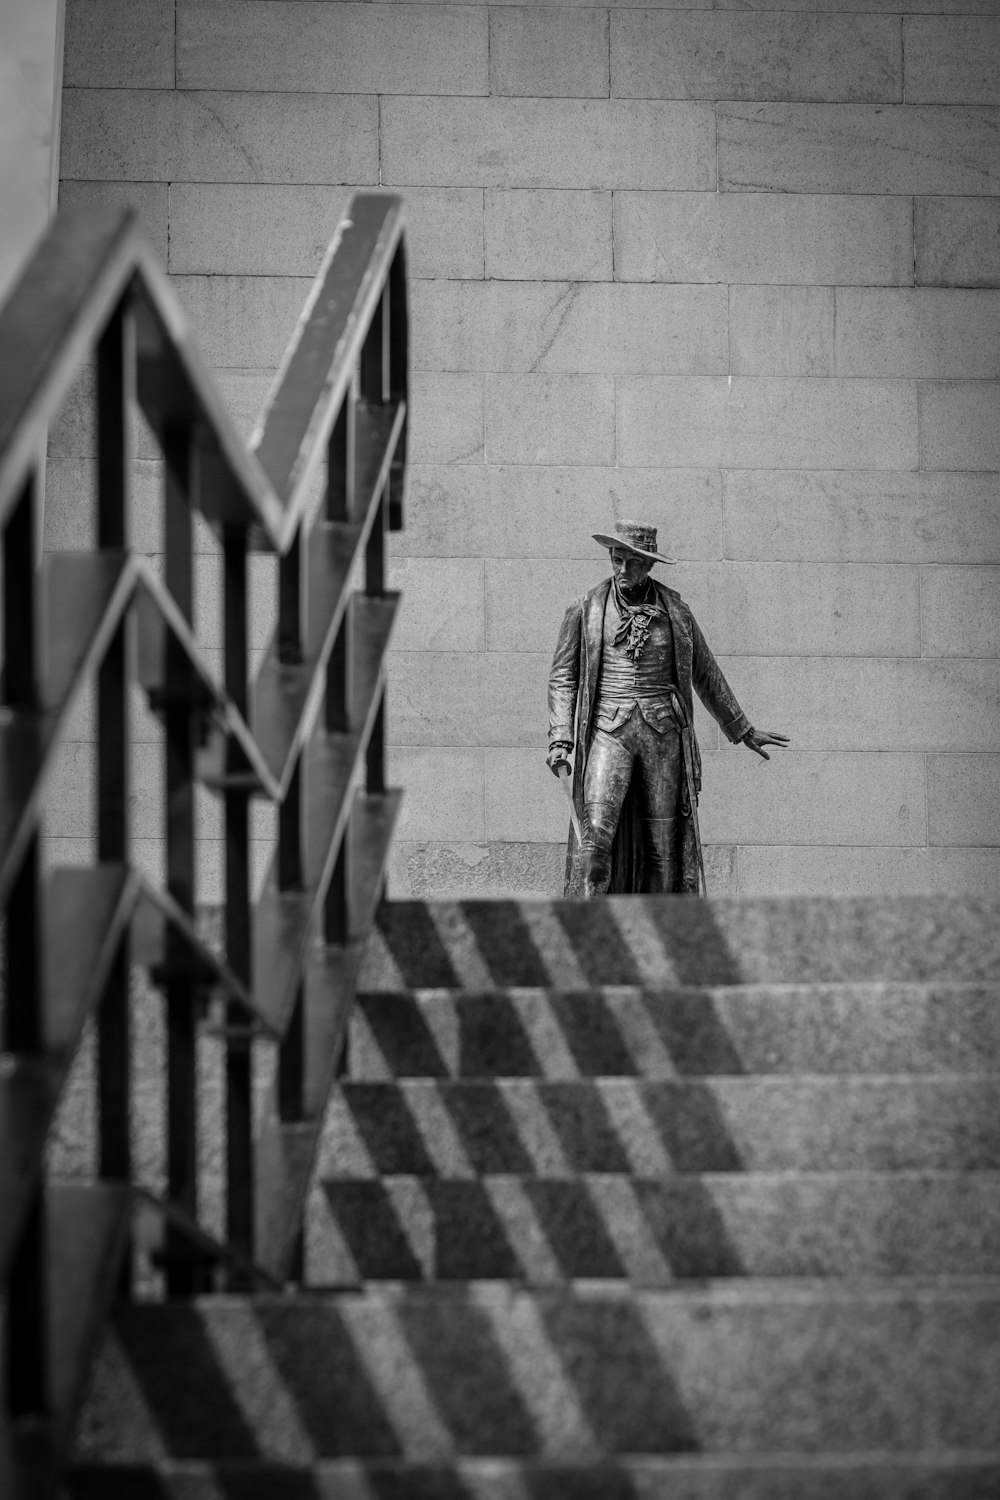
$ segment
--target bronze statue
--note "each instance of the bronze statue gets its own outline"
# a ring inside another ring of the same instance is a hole
[[[732,743],[741,742],[768,760],[767,745],[786,747],[787,736],[755,730],[742,710],[681,595],[648,576],[654,564],[675,562],[657,552],[655,527],[631,521],[619,521],[613,535],[595,534],[594,539],[609,550],[613,575],[569,607],[560,631],[549,680],[549,766],[557,776],[572,774],[573,827],[569,834],[565,894],[591,896],[614,892],[706,892],[697,810],[702,762],[692,724],[694,689]]]

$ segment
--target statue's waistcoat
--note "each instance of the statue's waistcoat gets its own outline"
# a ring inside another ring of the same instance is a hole
[[[660,609],[650,617],[647,637],[636,660],[627,654],[625,643],[615,645],[615,637],[622,622],[614,597],[614,592],[610,590],[604,615],[601,659],[593,713],[593,726],[608,732],[626,721],[637,707],[649,724],[659,731],[673,718],[669,689],[677,682],[673,633],[669,616]]]

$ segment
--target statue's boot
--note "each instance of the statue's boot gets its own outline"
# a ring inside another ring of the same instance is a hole
[[[612,856],[611,852],[617,820],[617,812],[613,805],[601,802],[588,802],[585,809],[586,815],[582,853],[583,897],[589,898],[607,893],[611,872]]]

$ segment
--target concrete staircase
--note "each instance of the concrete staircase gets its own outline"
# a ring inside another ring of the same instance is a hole
[[[621,898],[599,903],[398,903],[385,908],[350,1029],[345,1076],[327,1115],[307,1223],[307,1291],[119,1309],[98,1361],[67,1493],[75,1497],[404,1500],[988,1500],[1000,1487],[1000,903],[932,900],[753,901]]]

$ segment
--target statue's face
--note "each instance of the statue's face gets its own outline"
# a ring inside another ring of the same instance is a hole
[[[613,547],[609,551],[613,574],[626,598],[633,594],[642,587],[653,566],[652,560],[644,558],[625,548]]]

